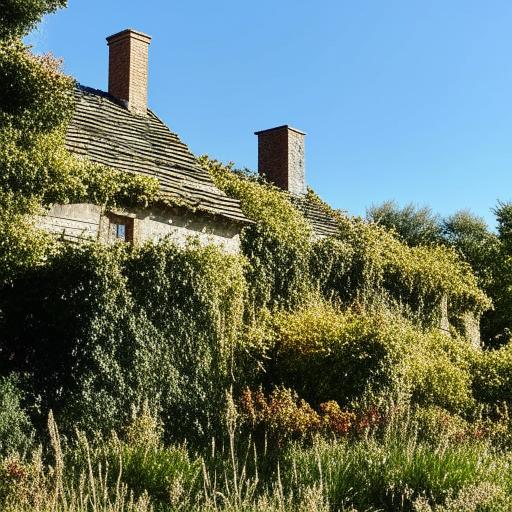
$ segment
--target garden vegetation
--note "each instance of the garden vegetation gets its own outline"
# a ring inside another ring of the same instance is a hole
[[[6,0],[0,14],[0,444],[0,509],[7,512],[192,511],[508,511],[512,509],[512,420],[508,413],[512,400],[512,346],[508,341],[510,292],[507,273],[512,236],[509,204],[498,205],[499,235],[494,235],[467,212],[441,222],[427,210],[401,209],[389,204],[373,208],[367,222],[331,210],[311,190],[307,196],[337,220],[338,233],[319,240],[289,195],[252,174],[204,157],[199,160],[222,191],[239,200],[246,216],[254,221],[241,232],[241,254],[234,256],[193,241],[181,248],[167,240],[139,245],[68,244],[37,229],[35,219],[54,203],[90,202],[107,208],[145,206],[164,201],[154,180],[117,171],[70,155],[64,147],[65,130],[73,111],[73,80],[63,75],[53,56],[34,56],[20,39],[46,14],[65,6],[62,0]],[[464,329],[464,317],[483,315],[485,350],[472,346]],[[451,328],[439,329],[446,304]]]

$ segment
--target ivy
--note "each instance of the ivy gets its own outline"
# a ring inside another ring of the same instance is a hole
[[[99,429],[106,433],[123,425],[128,419],[132,403],[140,405],[146,400],[165,422],[167,437],[192,439],[210,435],[220,425],[224,409],[224,393],[236,374],[235,355],[241,335],[244,301],[246,294],[241,257],[225,255],[217,246],[202,247],[193,244],[183,249],[166,242],[135,247],[94,244],[60,245],[42,266],[28,268],[0,288],[0,356],[0,374],[14,372],[27,374],[28,394],[42,407],[44,423],[46,412],[52,408],[64,429],[72,432],[75,426],[90,430]]]
[[[310,292],[318,287],[325,296],[350,304],[354,302],[367,303],[384,300],[393,304],[402,306],[423,323],[434,326],[438,323],[441,312],[440,302],[446,297],[451,316],[455,320],[468,311],[479,314],[491,306],[490,301],[480,289],[470,267],[452,249],[441,246],[428,246],[410,247],[379,225],[350,217],[326,204],[309,188],[305,200],[313,202],[338,223],[338,232],[336,236],[313,241],[311,228],[304,217],[293,205],[288,194],[246,171],[234,171],[232,165],[224,166],[203,156],[201,162],[210,172],[217,186],[229,195],[240,200],[242,211],[257,224],[245,230],[243,237],[243,248],[251,263],[250,283],[257,283],[264,298],[260,302],[288,307],[298,306]]]
[[[314,244],[311,257],[311,268],[320,288],[327,297],[335,296],[346,304],[355,301],[367,303],[384,298],[409,309],[426,324],[435,325],[439,320],[441,300],[446,296],[451,316],[458,317],[468,310],[479,314],[491,306],[490,300],[480,289],[471,268],[452,249],[441,246],[421,246],[412,248],[399,241],[393,234],[376,224],[341,216],[338,221],[340,231],[336,238],[320,240]]]
[[[291,308],[301,303],[310,290],[310,276],[308,270],[308,261],[312,235],[312,230],[305,218],[293,205],[288,194],[260,178],[245,171],[235,171],[232,165],[225,166],[219,162],[204,156],[198,160],[210,173],[216,186],[230,196],[240,200],[241,208],[244,214],[255,223],[243,231],[241,243],[243,252],[250,262],[248,269],[248,281],[251,287],[251,295],[253,304],[256,309],[263,306]]]

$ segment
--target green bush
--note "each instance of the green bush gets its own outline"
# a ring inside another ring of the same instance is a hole
[[[470,423],[458,415],[452,414],[439,406],[430,406],[426,407],[418,407],[414,409],[412,414],[411,419],[418,431],[420,439],[435,443],[439,442],[440,439],[445,439],[451,442],[460,442],[472,434]]]
[[[275,315],[275,339],[274,358],[269,364],[270,380],[275,384],[283,384],[294,389],[312,405],[334,400],[343,406],[367,396],[379,396],[401,394],[410,395],[416,403],[437,405],[456,412],[462,412],[472,406],[470,366],[471,349],[465,340],[449,336],[437,330],[422,330],[399,315],[383,309],[343,311],[325,302],[318,301],[292,313],[283,312]]]
[[[23,408],[22,404],[23,394],[20,389],[18,384],[18,380],[13,374],[12,376],[0,378],[0,457],[17,452],[21,454],[27,451],[31,446],[33,439],[33,428],[27,414]]]
[[[75,425],[88,431],[96,429],[108,432],[128,421],[131,404],[140,404],[146,399],[166,422],[167,434],[182,437],[210,434],[222,415],[225,389],[236,370],[233,366],[245,295],[243,267],[238,257],[224,255],[219,248],[191,246],[185,250],[164,242],[131,249],[125,246],[65,245],[39,268],[33,268],[23,274],[11,285],[3,286],[0,295],[0,350],[11,355],[0,362],[0,372],[21,371],[29,375],[31,397],[39,400],[43,412],[53,409],[63,429],[74,431]]]
[[[508,406],[512,405],[512,344],[510,343],[497,350],[488,350],[480,352],[475,360],[473,371],[473,387],[475,396],[477,400],[484,403],[498,405],[505,402]]]
[[[171,425],[175,434],[188,437],[194,433],[210,436],[220,428],[219,421],[224,408],[225,392],[236,373],[235,362],[241,332],[246,288],[243,262],[239,257],[226,255],[218,248],[213,246],[203,247],[193,244],[184,251],[169,241],[155,245],[150,244],[135,250],[126,267],[127,284],[137,310],[142,310],[147,321],[157,335],[152,342],[153,351],[146,351],[147,378],[150,385],[145,394],[150,402],[159,396],[159,411],[166,425]],[[168,375],[173,375],[174,381],[171,388]]]
[[[71,119],[73,98],[72,94],[73,80],[59,71],[60,62],[48,55],[42,57],[33,55],[20,40],[12,39],[5,41],[0,40],[0,75],[2,79],[0,86],[0,129],[4,129],[8,126],[15,130],[22,131],[25,136],[25,141],[30,140],[30,136],[45,133],[49,133],[62,126]],[[2,29],[0,19],[0,34]]]

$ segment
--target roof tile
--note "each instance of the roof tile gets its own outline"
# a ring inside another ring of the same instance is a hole
[[[239,201],[228,197],[214,185],[207,171],[201,167],[189,149],[153,112],[149,111],[147,116],[140,116],[132,114],[114,98],[104,92],[84,87],[78,86],[75,93],[76,105],[74,117],[68,128],[66,143],[69,150],[78,155],[123,171],[141,174],[158,178],[163,193],[181,201],[186,206],[242,223],[250,222],[241,211]]]

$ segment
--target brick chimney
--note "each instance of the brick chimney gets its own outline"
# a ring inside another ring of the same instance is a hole
[[[306,194],[305,169],[305,133],[289,126],[285,125],[270,129],[254,132],[258,137],[258,172],[282,189],[296,195],[302,195]]]
[[[126,103],[127,108],[134,113],[147,115],[148,60],[148,53],[151,37],[143,33],[131,29],[127,29],[107,38],[109,49],[109,81],[108,88],[109,94]]]

